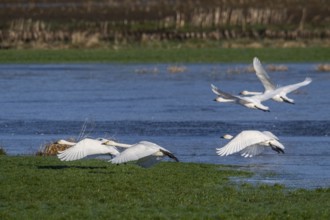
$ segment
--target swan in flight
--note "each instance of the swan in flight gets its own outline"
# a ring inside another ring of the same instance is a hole
[[[164,148],[154,143],[146,141],[142,141],[133,145],[118,143],[114,141],[110,140],[104,143],[104,144],[118,147],[127,148],[127,149],[123,151],[112,159],[109,161],[114,164],[118,164],[125,163],[131,161],[136,161],[138,165],[146,168],[151,166],[159,162],[163,157],[167,156],[172,159],[178,162],[180,161],[171,153],[171,152]]]
[[[63,151],[59,151],[57,155],[58,158],[62,161],[72,161],[81,159],[92,156],[95,157],[102,155],[109,155],[114,156],[119,154],[119,152],[116,147],[104,145],[109,140],[101,138],[97,139],[94,139],[86,138],[76,143],[63,140],[61,140],[57,141],[58,144],[62,144],[71,146],[73,146]]]
[[[239,133],[239,134],[234,137],[228,134],[223,136],[223,138],[232,140],[221,148],[216,148],[216,151],[219,156],[225,156],[239,152],[243,157],[252,157],[261,153],[265,148],[269,147],[273,150],[279,153],[284,153],[284,147],[279,141],[278,137],[268,131],[246,130]]]
[[[253,66],[255,70],[257,76],[262,83],[265,89],[264,93],[271,92],[269,91],[274,91],[276,88],[275,84],[272,82],[269,76],[263,67],[261,63],[257,57],[256,56],[253,60]],[[272,99],[278,102],[286,102],[292,104],[294,104],[294,100],[287,97],[287,94],[292,92],[303,86],[305,86],[311,83],[312,79],[308,77],[305,80],[299,83],[289,85],[280,87],[284,89],[278,94],[272,97]],[[260,92],[252,92],[244,90],[239,94],[244,95],[258,95],[263,94]]]
[[[217,98],[213,100],[219,102],[234,102],[234,103],[242,105],[248,108],[254,109],[258,109],[260,110],[269,112],[269,107],[262,104],[261,102],[265,101],[269,99],[282,92],[282,88],[277,89],[266,93],[263,93],[259,95],[249,96],[245,97],[232,95],[228,93],[222,91],[212,84],[211,83],[211,88],[213,92],[217,95]]]

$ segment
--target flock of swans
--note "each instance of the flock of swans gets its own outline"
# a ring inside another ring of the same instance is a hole
[[[97,157],[103,155],[110,155],[113,157],[110,161],[111,163],[116,164],[126,163],[131,161],[135,161],[139,166],[147,168],[157,163],[165,156],[167,156],[172,159],[178,162],[179,161],[171,152],[164,148],[154,143],[146,141],[141,141],[133,145],[115,142],[114,140],[110,140],[102,138],[94,139],[86,138],[76,143],[64,140],[60,140],[56,143],[72,146],[67,149],[63,151],[58,151],[57,157],[62,161],[72,161],[81,159],[86,158]]]
[[[72,146],[64,151],[58,151],[57,157],[62,161],[71,161],[85,158],[96,157],[102,155],[111,155],[112,159],[108,161],[114,164],[120,164],[134,161],[140,166],[145,167],[149,167],[159,162],[162,158],[166,156],[178,162],[179,160],[168,150],[154,143],[146,141],[142,141],[132,145],[128,144],[120,143],[110,140],[102,138],[94,139],[86,138],[76,143],[63,140],[58,141],[57,143]],[[214,101],[221,102],[230,102],[238,104],[248,108],[265,111],[269,111],[269,107],[262,104],[262,102],[271,99],[278,102],[284,102],[294,104],[294,100],[288,97],[287,94],[292,92],[303,86],[308,85],[312,80],[308,77],[302,82],[281,87],[276,87],[263,67],[258,58],[253,58],[253,66],[258,78],[264,86],[264,92],[257,92],[243,91],[238,95],[233,95],[222,91],[211,83],[211,89],[217,96]],[[270,148],[278,153],[284,153],[285,147],[279,141],[278,137],[268,131],[246,130],[241,132],[234,137],[228,134],[222,137],[230,140],[226,145],[221,148],[216,148],[216,153],[220,156],[227,156],[235,153],[239,153],[244,157],[252,157],[257,155],[267,148]]]

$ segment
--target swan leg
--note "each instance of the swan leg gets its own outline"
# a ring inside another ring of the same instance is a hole
[[[270,112],[270,110],[268,110],[262,109],[258,107],[255,105],[254,107],[257,109],[261,110],[265,112]]]
[[[287,99],[281,96],[281,98],[283,101],[284,102],[291,104],[296,104],[294,102],[290,101]]]

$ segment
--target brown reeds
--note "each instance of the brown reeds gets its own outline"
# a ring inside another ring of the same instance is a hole
[[[277,71],[275,72],[283,71],[287,71],[288,69],[288,67],[284,65],[278,65],[270,64],[266,66],[266,69],[269,71]]]
[[[60,151],[62,151],[67,149],[72,146],[67,145],[59,144],[58,145],[57,141],[53,142],[47,143],[45,145],[41,146],[39,150],[36,154],[38,156],[53,156],[58,155],[56,154]],[[73,139],[69,139],[68,141],[74,141]]]
[[[235,0],[231,1],[221,0],[217,1],[209,0],[202,1],[196,0],[187,0],[169,1],[165,0],[153,1],[134,0],[130,1],[102,0],[95,0],[83,1],[73,0],[69,2],[65,1],[57,1],[45,0],[41,2],[31,0],[24,4],[17,0],[13,0],[2,4],[0,8],[0,47],[4,48],[19,47],[26,45],[36,47],[66,45],[74,47],[97,47],[106,45],[107,43],[122,44],[133,42],[143,43],[152,41],[183,40],[197,39],[206,40],[251,39],[282,39],[286,40],[309,39],[330,39],[330,14],[324,0],[305,1],[302,3],[295,0],[280,0],[275,3],[271,0]]]
[[[170,73],[182,73],[186,71],[188,69],[184,66],[174,65],[169,66],[167,67],[167,71]]]
[[[255,69],[254,69],[253,65],[248,65],[250,66],[242,67],[243,68],[238,67],[227,69],[227,71],[226,72],[230,74],[250,73],[255,73]],[[284,65],[280,65],[270,64],[266,66],[266,70],[270,72],[288,71],[288,67]]]
[[[330,72],[330,64],[320,64],[316,66],[316,70],[322,72]]]

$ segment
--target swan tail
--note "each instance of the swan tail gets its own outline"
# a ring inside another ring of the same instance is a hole
[[[284,154],[285,153],[283,149],[275,145],[271,144],[270,145],[272,150],[276,151],[278,153],[283,153]]]
[[[160,150],[163,154],[176,161],[177,162],[179,162],[178,158],[174,156],[175,155],[167,151],[165,151],[161,149]]]

